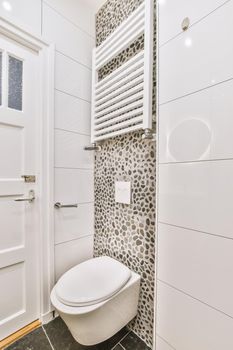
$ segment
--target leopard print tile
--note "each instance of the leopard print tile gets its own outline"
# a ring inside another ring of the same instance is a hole
[[[130,323],[129,327],[152,348],[153,338],[155,271],[155,188],[156,174],[155,169],[156,157],[155,143],[142,140],[142,132],[135,132],[102,142],[102,151],[95,154],[95,223],[94,256],[108,255],[124,263],[131,269],[141,275],[141,290],[137,317]],[[96,41],[98,47],[107,37],[111,33],[141,4],[143,0],[108,0],[99,11],[96,17]],[[99,79],[102,79],[144,48],[144,37],[140,36],[129,48],[121,52],[118,56],[99,71]],[[131,205],[115,203],[115,181],[130,181],[132,190],[132,201]],[[155,52],[156,43],[154,39],[154,68],[153,109],[154,115],[156,110],[156,85]]]

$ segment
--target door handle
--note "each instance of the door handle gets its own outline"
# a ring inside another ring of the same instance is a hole
[[[35,192],[34,190],[30,190],[29,193],[29,197],[27,198],[19,198],[14,200],[14,201],[18,202],[22,202],[29,201],[27,202],[32,203],[35,199]]]
[[[56,209],[65,208],[77,208],[78,206],[78,204],[72,204],[64,205],[59,202],[58,202],[54,204],[54,206]]]

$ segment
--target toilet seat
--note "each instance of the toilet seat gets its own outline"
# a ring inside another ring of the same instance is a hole
[[[76,307],[93,305],[106,300],[115,294],[124,287],[131,277],[131,272],[127,267],[116,260],[106,256],[103,256],[86,261],[74,267],[63,275],[56,284],[55,291],[57,299],[62,303],[68,306],[74,306]]]

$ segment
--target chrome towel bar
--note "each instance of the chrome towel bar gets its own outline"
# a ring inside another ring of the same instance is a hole
[[[19,202],[26,202],[26,201],[30,203],[32,203],[35,199],[35,192],[34,190],[30,190],[29,193],[29,197],[27,198],[20,198],[14,199],[14,201]]]
[[[56,209],[67,208],[77,208],[78,206],[78,204],[72,204],[64,205],[59,202],[56,202],[54,205],[54,206]]]

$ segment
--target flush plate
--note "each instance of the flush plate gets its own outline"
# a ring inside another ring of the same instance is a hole
[[[131,182],[128,182],[119,181],[115,182],[115,200],[117,203],[130,204],[131,204]]]

